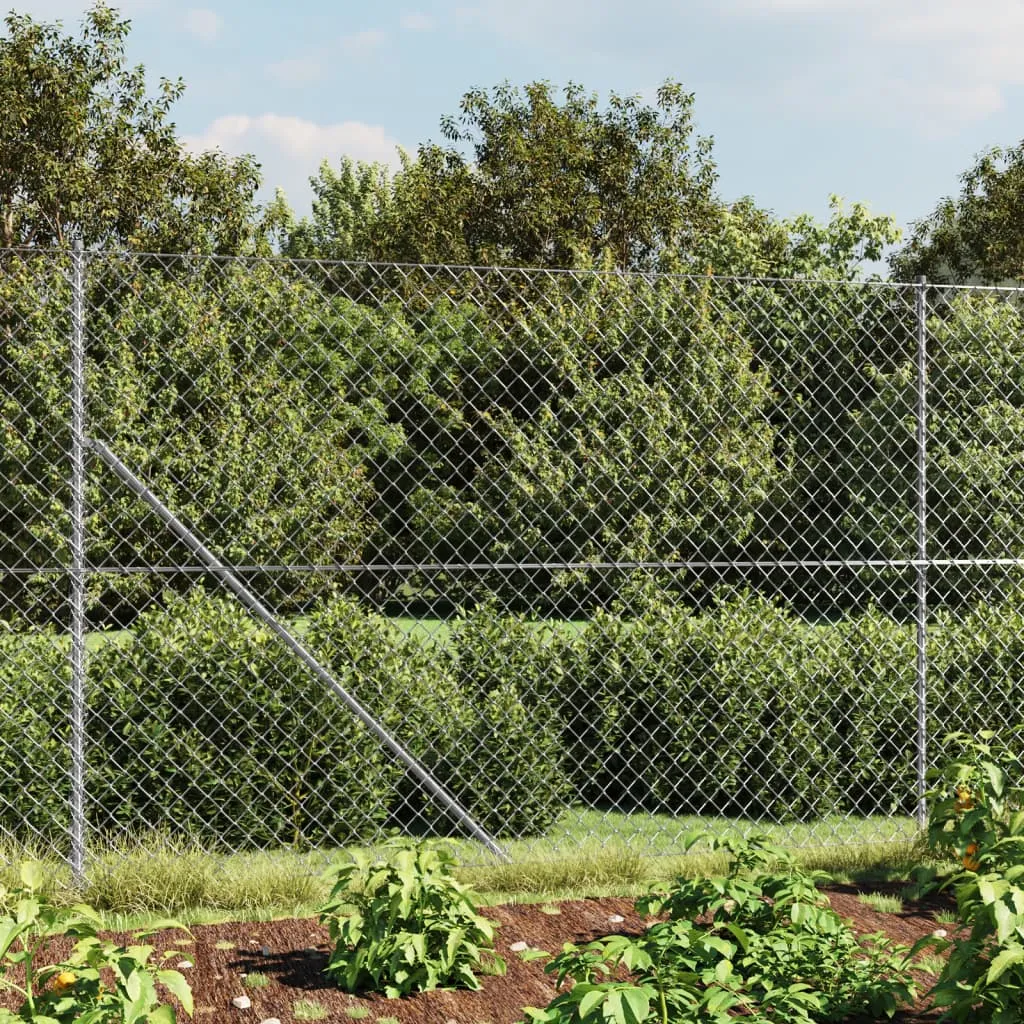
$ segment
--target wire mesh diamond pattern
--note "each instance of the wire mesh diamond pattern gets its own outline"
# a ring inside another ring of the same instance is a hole
[[[766,280],[470,267],[377,265],[90,252],[70,252],[0,252],[0,404],[4,442],[0,546],[0,803],[3,839],[66,855],[71,834],[90,858],[121,843],[184,836],[213,850],[329,849],[379,840],[388,830],[467,837],[464,856],[552,857],[586,844],[628,844],[643,853],[673,853],[698,816],[711,828],[780,828],[794,843],[864,842],[914,833],[924,770],[939,759],[944,732],[1015,723],[1024,693],[1024,325],[1017,291],[828,280]],[[75,565],[72,457],[85,458],[82,565]],[[73,425],[76,382],[84,400],[81,436]],[[85,362],[75,382],[75,330]],[[70,653],[83,642],[84,678]]]

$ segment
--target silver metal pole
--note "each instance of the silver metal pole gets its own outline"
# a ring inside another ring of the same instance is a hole
[[[70,864],[75,885],[85,882],[85,729],[86,661],[85,485],[86,422],[85,417],[84,256],[81,238],[75,240],[71,254],[72,286],[70,371],[71,375],[71,574],[70,582],[71,628],[70,666],[71,672],[71,807]]]
[[[287,630],[246,585],[206,547],[198,537],[168,509],[158,497],[103,442],[96,439],[87,439],[86,443],[134,493],[155,511],[169,528],[235,595],[250,612],[268,626],[309,670],[344,702],[367,728],[409,768],[436,800],[466,826],[470,833],[498,858],[509,861],[510,857],[489,833],[447,791],[413,755],[409,752],[326,670],[309,650]]]
[[[916,288],[917,348],[917,547],[916,574],[916,636],[917,756],[917,823],[922,830],[927,826],[926,785],[927,751],[927,501],[927,288],[926,279],[922,276],[918,280]]]

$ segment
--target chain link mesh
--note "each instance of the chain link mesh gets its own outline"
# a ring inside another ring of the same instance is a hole
[[[516,858],[626,843],[642,853],[672,853],[700,815],[720,828],[776,826],[789,841],[819,846],[913,835],[922,769],[940,759],[943,733],[1016,723],[1024,691],[1024,327],[1019,292],[915,285],[225,259],[90,252],[84,255],[85,437],[102,443],[274,617],[263,622],[93,447],[87,458],[84,585],[87,620],[82,815],[89,853],[182,835],[210,850],[321,849],[377,841],[389,830],[467,836],[467,821],[428,793],[399,748]],[[0,252],[0,403],[3,433],[0,517],[0,827],[5,841],[66,855],[73,803],[71,475],[74,272],[68,252]],[[395,742],[384,745],[281,637],[291,635]]]

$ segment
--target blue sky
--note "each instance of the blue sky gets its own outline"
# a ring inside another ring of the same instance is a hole
[[[957,177],[986,146],[1016,144],[1024,134],[1024,0],[524,0],[374,0],[293,0],[288,4],[243,0],[126,0],[117,7],[134,22],[128,57],[145,65],[155,89],[158,76],[183,77],[189,87],[174,116],[181,136],[194,146],[256,154],[269,187],[283,186],[296,209],[309,210],[308,178],[325,157],[334,162],[342,155],[395,162],[395,148],[439,138],[438,118],[454,111],[468,88],[546,79],[557,85],[576,80],[592,91],[652,95],[659,83],[673,77],[695,93],[699,131],[714,136],[722,196],[729,200],[746,194],[782,216],[808,211],[822,217],[832,192],[895,216],[902,225],[929,212],[941,196],[957,192]],[[82,0],[22,0],[17,11],[76,27],[86,5]]]

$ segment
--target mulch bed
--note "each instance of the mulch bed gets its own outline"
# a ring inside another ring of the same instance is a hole
[[[150,940],[159,950],[176,949],[194,966],[181,968],[194,992],[197,1024],[257,1024],[271,1017],[285,1024],[302,1021],[293,1010],[298,1001],[317,1002],[327,1013],[325,1021],[397,1021],[401,1024],[515,1024],[523,1019],[523,1005],[544,1007],[557,992],[541,961],[525,963],[508,947],[519,942],[554,953],[567,941],[581,943],[615,932],[638,935],[645,923],[626,898],[596,898],[540,904],[510,904],[484,908],[483,913],[498,925],[496,947],[509,966],[505,977],[486,976],[480,992],[437,991],[393,1001],[377,995],[358,997],[341,992],[322,975],[329,948],[327,932],[314,918],[192,926],[190,938],[180,933],[159,933]],[[950,898],[939,895],[920,901],[905,901],[901,914],[880,913],[856,899],[860,891],[899,893],[900,885],[872,885],[861,890],[851,886],[830,886],[826,890],[836,911],[851,920],[859,933],[883,932],[905,946],[939,928],[950,928],[935,921],[936,912],[954,908]],[[922,1003],[894,1019],[905,1024],[937,1021],[939,1014]],[[262,987],[247,986],[245,975],[265,974],[270,982]],[[233,997],[249,996],[252,1008],[241,1010],[232,1005]],[[55,944],[49,953],[61,957],[71,946],[63,941]],[[916,979],[924,992],[935,978],[920,972]],[[115,941],[128,942],[128,934],[111,934]],[[17,1008],[8,993],[0,1003]]]

